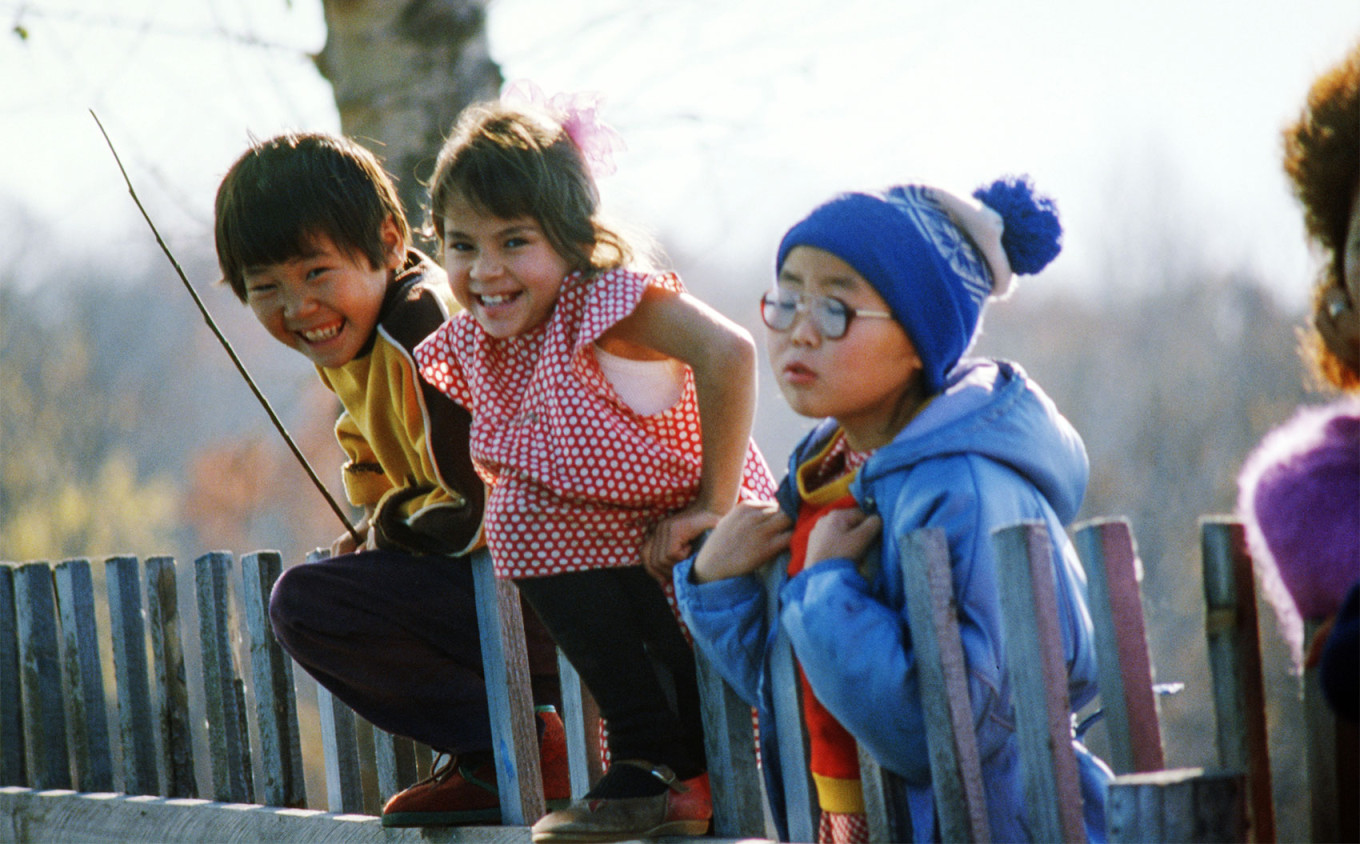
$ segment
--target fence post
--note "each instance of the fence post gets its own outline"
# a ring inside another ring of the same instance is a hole
[[[868,840],[873,843],[913,841],[910,809],[905,793],[905,784],[899,776],[881,767],[863,746],[857,746],[862,795],[868,827]],[[951,840],[946,836],[942,840]]]
[[[93,587],[89,561],[85,559],[69,559],[56,564],[54,574],[61,626],[70,715],[70,731],[76,765],[77,787],[84,792],[113,792],[113,770],[98,633],[95,619]]]
[[[416,743],[412,739],[394,735],[374,726],[373,732],[375,763],[380,801],[384,800],[413,784],[418,778]]]
[[[1317,842],[1356,840],[1360,833],[1360,802],[1354,798],[1360,791],[1353,762],[1347,763],[1346,756],[1354,756],[1360,743],[1355,723],[1338,718],[1323,696],[1317,666],[1306,668],[1302,678],[1303,704],[1307,728],[1308,791],[1310,807],[1310,840]],[[1305,642],[1312,642],[1322,622],[1318,620],[1308,620],[1305,625]]]
[[[1016,733],[1020,748],[1030,824],[1035,840],[1074,842],[1086,841],[1078,774],[1072,744],[1068,680],[1059,625],[1051,541],[1046,525],[1036,520],[994,530],[992,537],[998,558],[998,581],[1006,643],[1007,667],[1016,714]]]
[[[359,757],[357,741],[357,715],[321,684],[316,683],[316,697],[322,736],[328,812],[344,814],[363,812],[362,784],[359,773]]]
[[[1202,557],[1209,661],[1213,678],[1220,763],[1226,769],[1244,772],[1247,776],[1253,837],[1262,843],[1276,840],[1254,580],[1242,524],[1224,517],[1207,517],[1201,520]]]
[[[315,683],[316,697],[322,740],[328,811],[335,813],[359,813],[363,811],[363,798],[357,738],[357,716],[347,705],[337,699],[321,683]],[[306,563],[312,563],[329,557],[329,550],[319,547],[306,555]]]
[[[25,757],[18,633],[15,599],[15,566],[9,562],[0,563],[0,785],[22,785],[26,782]]]
[[[1094,626],[1099,675],[1100,699],[1109,738],[1110,764],[1116,773],[1148,772],[1164,769],[1165,762],[1141,597],[1142,567],[1128,522],[1123,519],[1098,519],[1082,523],[1075,531],[1075,543],[1088,575],[1088,602]]]
[[[272,586],[282,572],[281,555],[274,550],[245,554],[242,559],[244,613],[250,638],[250,655],[260,738],[263,778],[263,801],[268,805],[295,807],[305,807],[306,799],[298,716],[291,661],[274,636],[268,618],[268,602]]]
[[[564,728],[572,800],[582,798],[603,773],[600,743],[600,718],[597,705],[587,689],[583,686],[578,673],[559,649],[557,655],[561,699],[563,703],[562,717]]]
[[[205,695],[212,762],[214,800],[241,803],[252,801],[251,766],[248,739],[244,729],[240,683],[231,646],[229,615],[230,586],[228,577],[233,561],[232,555],[225,552],[209,552],[195,560],[196,582],[202,651]]]
[[[755,759],[755,736],[751,706],[740,698],[724,680],[700,648],[695,648],[695,657],[703,720],[705,745],[713,803],[713,833],[722,838],[760,837],[765,834],[761,776]]]
[[[767,629],[774,632],[769,659],[773,694],[774,717],[788,830],[791,841],[807,842],[816,841],[820,814],[815,786],[810,772],[798,672],[790,641],[779,620],[780,591],[789,562],[787,554],[781,554],[763,572],[766,598]]]
[[[471,559],[488,703],[491,720],[493,748],[503,823],[507,825],[531,825],[545,813],[537,736],[523,626],[523,619],[518,590],[513,583],[496,579],[490,554],[484,549],[473,554]]]
[[[119,556],[105,559],[106,584],[109,596],[111,628],[119,706],[119,718],[123,748],[124,790],[131,794],[154,794],[159,786],[156,765],[145,635],[137,557]]]
[[[1106,808],[1110,844],[1172,844],[1176,842],[1234,842],[1247,840],[1247,822],[1245,777],[1242,773],[1191,768],[1119,775],[1110,783]]]
[[[31,786],[40,789],[68,789],[72,786],[68,762],[67,728],[62,686],[52,573],[46,561],[21,564],[15,571],[15,596],[25,752]]]
[[[192,733],[190,727],[188,687],[182,641],[174,558],[166,556],[147,558],[144,565],[147,597],[147,618],[150,629],[157,695],[156,731],[160,739],[161,749],[159,763],[164,784],[162,793],[173,798],[197,798],[198,792],[193,761]]]
[[[968,672],[958,625],[958,613],[947,540],[942,528],[922,528],[898,539],[912,646],[918,668],[918,682],[925,721],[934,800],[943,840],[990,841],[990,830],[968,685]],[[909,825],[896,836],[880,840],[911,840],[900,833],[910,831]]]

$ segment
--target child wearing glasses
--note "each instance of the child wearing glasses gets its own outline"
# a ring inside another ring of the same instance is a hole
[[[992,836],[998,842],[1028,839],[1002,632],[991,530],[1025,520],[1042,520],[1050,533],[1072,706],[1078,709],[1096,695],[1093,635],[1085,598],[1085,575],[1064,530],[1083,498],[1089,468],[1082,440],[1046,395],[1012,362],[963,357],[975,336],[985,301],[1010,292],[1013,273],[1035,274],[1059,254],[1061,229],[1052,200],[1036,195],[1026,178],[1012,178],[978,189],[975,203],[921,184],[836,196],[787,231],[778,249],[776,286],[762,298],[770,362],[782,394],[798,414],[825,419],[796,448],[775,503],[740,503],[719,522],[697,554],[674,569],[678,601],[696,642],[761,716],[764,769],[777,823],[787,832],[772,727],[765,654],[771,640],[758,568],[788,551],[788,570],[779,592],[779,620],[800,666],[805,723],[820,815],[820,842],[863,841],[867,835],[856,745],[904,779],[917,840],[932,840],[935,822],[915,658],[909,637],[897,539],[921,527],[941,527],[947,535]],[[1104,791],[1110,772],[1075,739],[1090,839],[1104,839]]]

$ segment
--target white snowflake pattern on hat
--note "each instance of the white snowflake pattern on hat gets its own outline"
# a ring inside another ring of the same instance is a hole
[[[952,221],[929,187],[911,184],[888,192],[887,199],[899,207],[943,258],[954,275],[963,285],[972,299],[980,304],[992,291],[992,280],[975,247]]]

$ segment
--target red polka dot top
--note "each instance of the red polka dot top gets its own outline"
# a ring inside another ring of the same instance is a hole
[[[690,503],[698,492],[701,470],[700,417],[692,372],[686,370],[682,397],[671,409],[640,417],[619,398],[600,368],[592,347],[605,331],[633,311],[649,284],[680,293],[685,289],[677,275],[615,270],[588,277],[576,272],[565,279],[551,317],[531,332],[503,339],[489,337],[468,313],[457,314],[417,347],[415,354],[421,376],[472,412],[471,455],[489,490],[483,522],[497,577],[517,579],[595,568],[639,565],[642,540],[659,520]],[[740,493],[743,499],[770,500],[774,490],[773,477],[754,443],[748,444]]]

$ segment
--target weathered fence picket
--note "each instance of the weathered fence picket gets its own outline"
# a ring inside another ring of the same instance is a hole
[[[762,837],[767,833],[761,778],[756,762],[756,747],[752,708],[731,689],[702,651],[696,651],[695,657],[703,714],[706,756],[710,760],[721,760],[719,764],[710,764],[709,775],[714,808],[713,833],[721,837]]]
[[[1108,762],[1116,774],[1163,770],[1165,761],[1141,596],[1142,567],[1128,522],[1123,519],[1096,519],[1075,525],[1075,545],[1088,577],[1088,601],[1093,623],[1098,660],[1100,696],[1109,748]]]
[[[315,689],[323,746],[327,806],[330,813],[353,814],[362,813],[364,808],[358,739],[358,719],[356,714],[322,685],[316,684]],[[312,563],[325,558],[329,553],[323,549],[318,549],[308,554],[305,562]]]
[[[1111,841],[1123,844],[1167,844],[1171,842],[1243,842],[1248,840],[1245,777],[1242,773],[1191,768],[1176,769],[1121,775],[1112,783],[1107,800],[1107,825]]]
[[[1220,763],[1226,770],[1246,772],[1252,833],[1257,843],[1276,840],[1265,707],[1253,571],[1242,525],[1227,518],[1205,518],[1201,520],[1202,555],[1208,649],[1217,717],[1217,743]]]
[[[198,790],[195,776],[188,687],[178,608],[178,594],[174,559],[164,556],[147,558],[145,565],[147,601],[147,620],[150,631],[158,705],[154,730],[159,739],[160,754],[158,758],[161,781],[161,794],[174,798],[198,798]]]
[[[137,557],[118,556],[108,559],[105,564],[106,583],[110,598],[111,628],[123,750],[124,791],[136,794],[154,792],[159,785],[155,767],[154,733],[141,596]]]
[[[329,812],[343,814],[360,814],[364,810],[357,732],[357,715],[322,686],[316,688],[316,697],[325,752],[324,756],[327,804]]]
[[[419,779],[418,755],[417,744],[410,739],[389,734],[374,727],[374,751],[379,799],[396,793]]]
[[[558,665],[561,697],[564,703],[561,715],[564,725],[572,799],[584,797],[590,787],[602,774],[602,765],[599,736],[599,716],[597,706],[582,683],[579,676],[564,655],[558,652]]]
[[[93,588],[89,560],[73,559],[58,563],[53,569],[62,637],[67,690],[70,736],[74,760],[76,786],[83,791],[113,791],[113,767],[94,607]]]
[[[225,552],[210,552],[195,560],[195,580],[202,648],[203,675],[212,764],[214,800],[226,802],[247,803],[252,801],[252,772],[248,738],[246,733],[243,694],[231,641],[229,574],[232,568],[232,556]]]
[[[472,564],[486,685],[491,711],[498,714],[491,721],[495,765],[500,792],[502,823],[517,825],[531,824],[546,813],[542,779],[539,775],[539,752],[519,594],[513,583],[495,578],[490,554],[483,550],[473,555]],[[564,699],[564,707],[572,702]]]
[[[1067,676],[1060,631],[1050,538],[1042,521],[1003,528],[993,533],[999,563],[998,580],[1006,642],[1007,664],[1016,714],[1016,730],[1024,776],[1029,823],[1037,841],[1081,842],[1086,840],[1078,775],[1071,747],[1071,726]]]
[[[0,784],[20,784],[26,782],[24,724],[21,711],[22,703],[21,694],[19,645],[15,597],[15,567],[8,565],[0,565]]]
[[[1303,679],[1303,700],[1308,736],[1307,758],[1310,805],[1309,827],[1312,841],[1360,841],[1360,801],[1346,797],[1360,794],[1360,770],[1353,757],[1348,759],[1345,750],[1360,747],[1360,725],[1337,716],[1323,697],[1317,665],[1307,667]],[[1313,641],[1321,624],[1315,620],[1307,623],[1305,641]]]
[[[773,724],[778,748],[788,833],[791,841],[808,842],[816,840],[820,816],[815,787],[808,762],[809,755],[798,678],[798,669],[790,641],[779,622],[779,595],[788,567],[788,555],[781,555],[768,566],[764,574],[767,625],[774,633],[769,660],[774,702]]]
[[[60,660],[52,574],[47,562],[34,562],[21,565],[15,570],[16,629],[19,655],[19,678],[21,687],[24,748],[29,779],[39,789],[69,789],[73,785],[68,764],[67,726],[60,670]]]
[[[946,537],[940,528],[925,528],[898,539],[912,644],[917,656],[922,707],[926,722],[932,725],[927,737],[932,781],[941,835],[947,841],[990,841],[990,828],[981,777],[981,765],[975,735],[963,646],[957,623],[958,614]],[[884,807],[868,812],[875,841],[911,840],[901,833],[910,832],[910,819],[905,809],[885,802]],[[875,794],[882,790],[870,787]]]
[[[242,562],[244,611],[250,642],[249,652],[253,675],[263,777],[261,799],[267,805],[302,807],[306,801],[300,733],[293,679],[292,662],[273,635],[268,618],[268,600],[273,584],[282,572],[282,560],[278,553],[270,551],[244,555]]]

